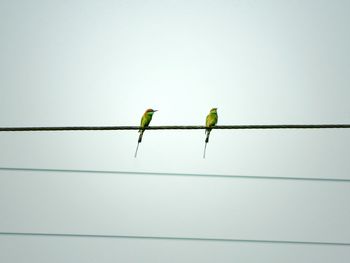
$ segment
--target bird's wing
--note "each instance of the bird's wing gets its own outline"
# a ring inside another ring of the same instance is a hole
[[[207,117],[206,122],[206,126],[209,127],[215,126],[217,122],[217,115],[215,114],[209,114]]]
[[[209,113],[206,118],[206,127],[209,127],[210,125],[210,121],[211,117]]]
[[[141,122],[141,127],[147,127],[149,124],[152,118],[152,116],[147,114],[145,114],[142,119]]]
[[[217,124],[218,120],[218,115],[217,114],[213,114],[213,126]]]

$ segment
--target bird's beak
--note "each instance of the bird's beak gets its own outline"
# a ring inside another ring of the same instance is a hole
[[[157,112],[159,110],[153,110],[153,112]]]

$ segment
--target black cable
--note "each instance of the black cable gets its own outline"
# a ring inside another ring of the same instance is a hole
[[[221,125],[213,127],[211,128],[215,129],[319,129],[350,128],[350,124],[286,124],[284,125]],[[138,130],[141,128],[138,126],[68,126],[64,127],[4,127],[0,128],[0,131],[64,131],[75,131],[79,130],[83,131],[96,130]],[[206,126],[197,126],[193,125],[185,126],[165,126],[149,126],[144,129],[151,130],[187,130],[206,129]]]

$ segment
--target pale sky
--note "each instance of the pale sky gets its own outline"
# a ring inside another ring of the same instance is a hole
[[[206,116],[212,107],[218,107],[219,125],[250,124],[325,124],[350,123],[350,18],[350,2],[345,0],[325,1],[306,0],[290,1],[189,0],[185,1],[37,1],[1,0],[0,5],[0,126],[90,126],[139,125],[142,114],[148,108],[158,109],[150,125],[204,125]],[[0,232],[30,232],[230,238],[235,239],[264,239],[335,242],[350,243],[349,183],[181,177],[156,175],[49,173],[0,171]],[[205,136],[203,130],[169,131],[146,131],[136,159],[133,157],[138,135],[136,131],[113,131],[0,133],[0,167],[94,170],[134,172],[326,178],[350,179],[350,130],[213,130],[207,149],[207,159],[202,158]],[[345,246],[299,246],[276,244],[209,243],[177,241],[0,236],[0,261],[9,262],[211,262],[321,262],[341,262],[350,256],[350,248]]]

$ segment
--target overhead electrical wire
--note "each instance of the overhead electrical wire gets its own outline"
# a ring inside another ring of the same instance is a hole
[[[350,124],[284,124],[282,125],[219,125],[211,128],[213,129],[333,129],[350,128]],[[139,130],[141,126],[64,126],[62,127],[0,127],[0,131],[4,132],[9,131],[17,132],[26,131],[80,131],[103,130]],[[196,125],[185,125],[175,126],[168,125],[164,126],[149,126],[142,129],[149,130],[189,130],[206,129],[206,126]]]
[[[135,235],[121,235],[89,234],[63,233],[52,233],[30,232],[0,232],[0,235],[5,236],[21,236],[44,237],[53,237],[86,238],[103,238],[126,239],[133,239],[156,240],[163,240],[186,241],[191,241],[224,242],[252,243],[282,244],[293,245],[311,245],[334,246],[350,246],[350,243],[346,242],[338,242],[316,241],[310,241],[288,240],[277,240],[255,239],[242,239],[228,238],[192,237],[170,236],[157,236]]]
[[[314,177],[295,177],[285,176],[264,176],[242,175],[229,175],[219,174],[181,173],[159,172],[153,172],[131,171],[124,171],[102,170],[89,170],[67,169],[61,169],[39,168],[29,168],[7,167],[0,167],[0,171],[25,172],[36,172],[59,173],[80,173],[99,174],[130,175],[153,176],[167,176],[176,177],[197,178],[201,178],[205,177],[209,178],[232,179],[239,179],[262,180],[276,180],[299,181],[310,181],[331,182],[350,183],[350,179],[342,178],[336,178]]]

